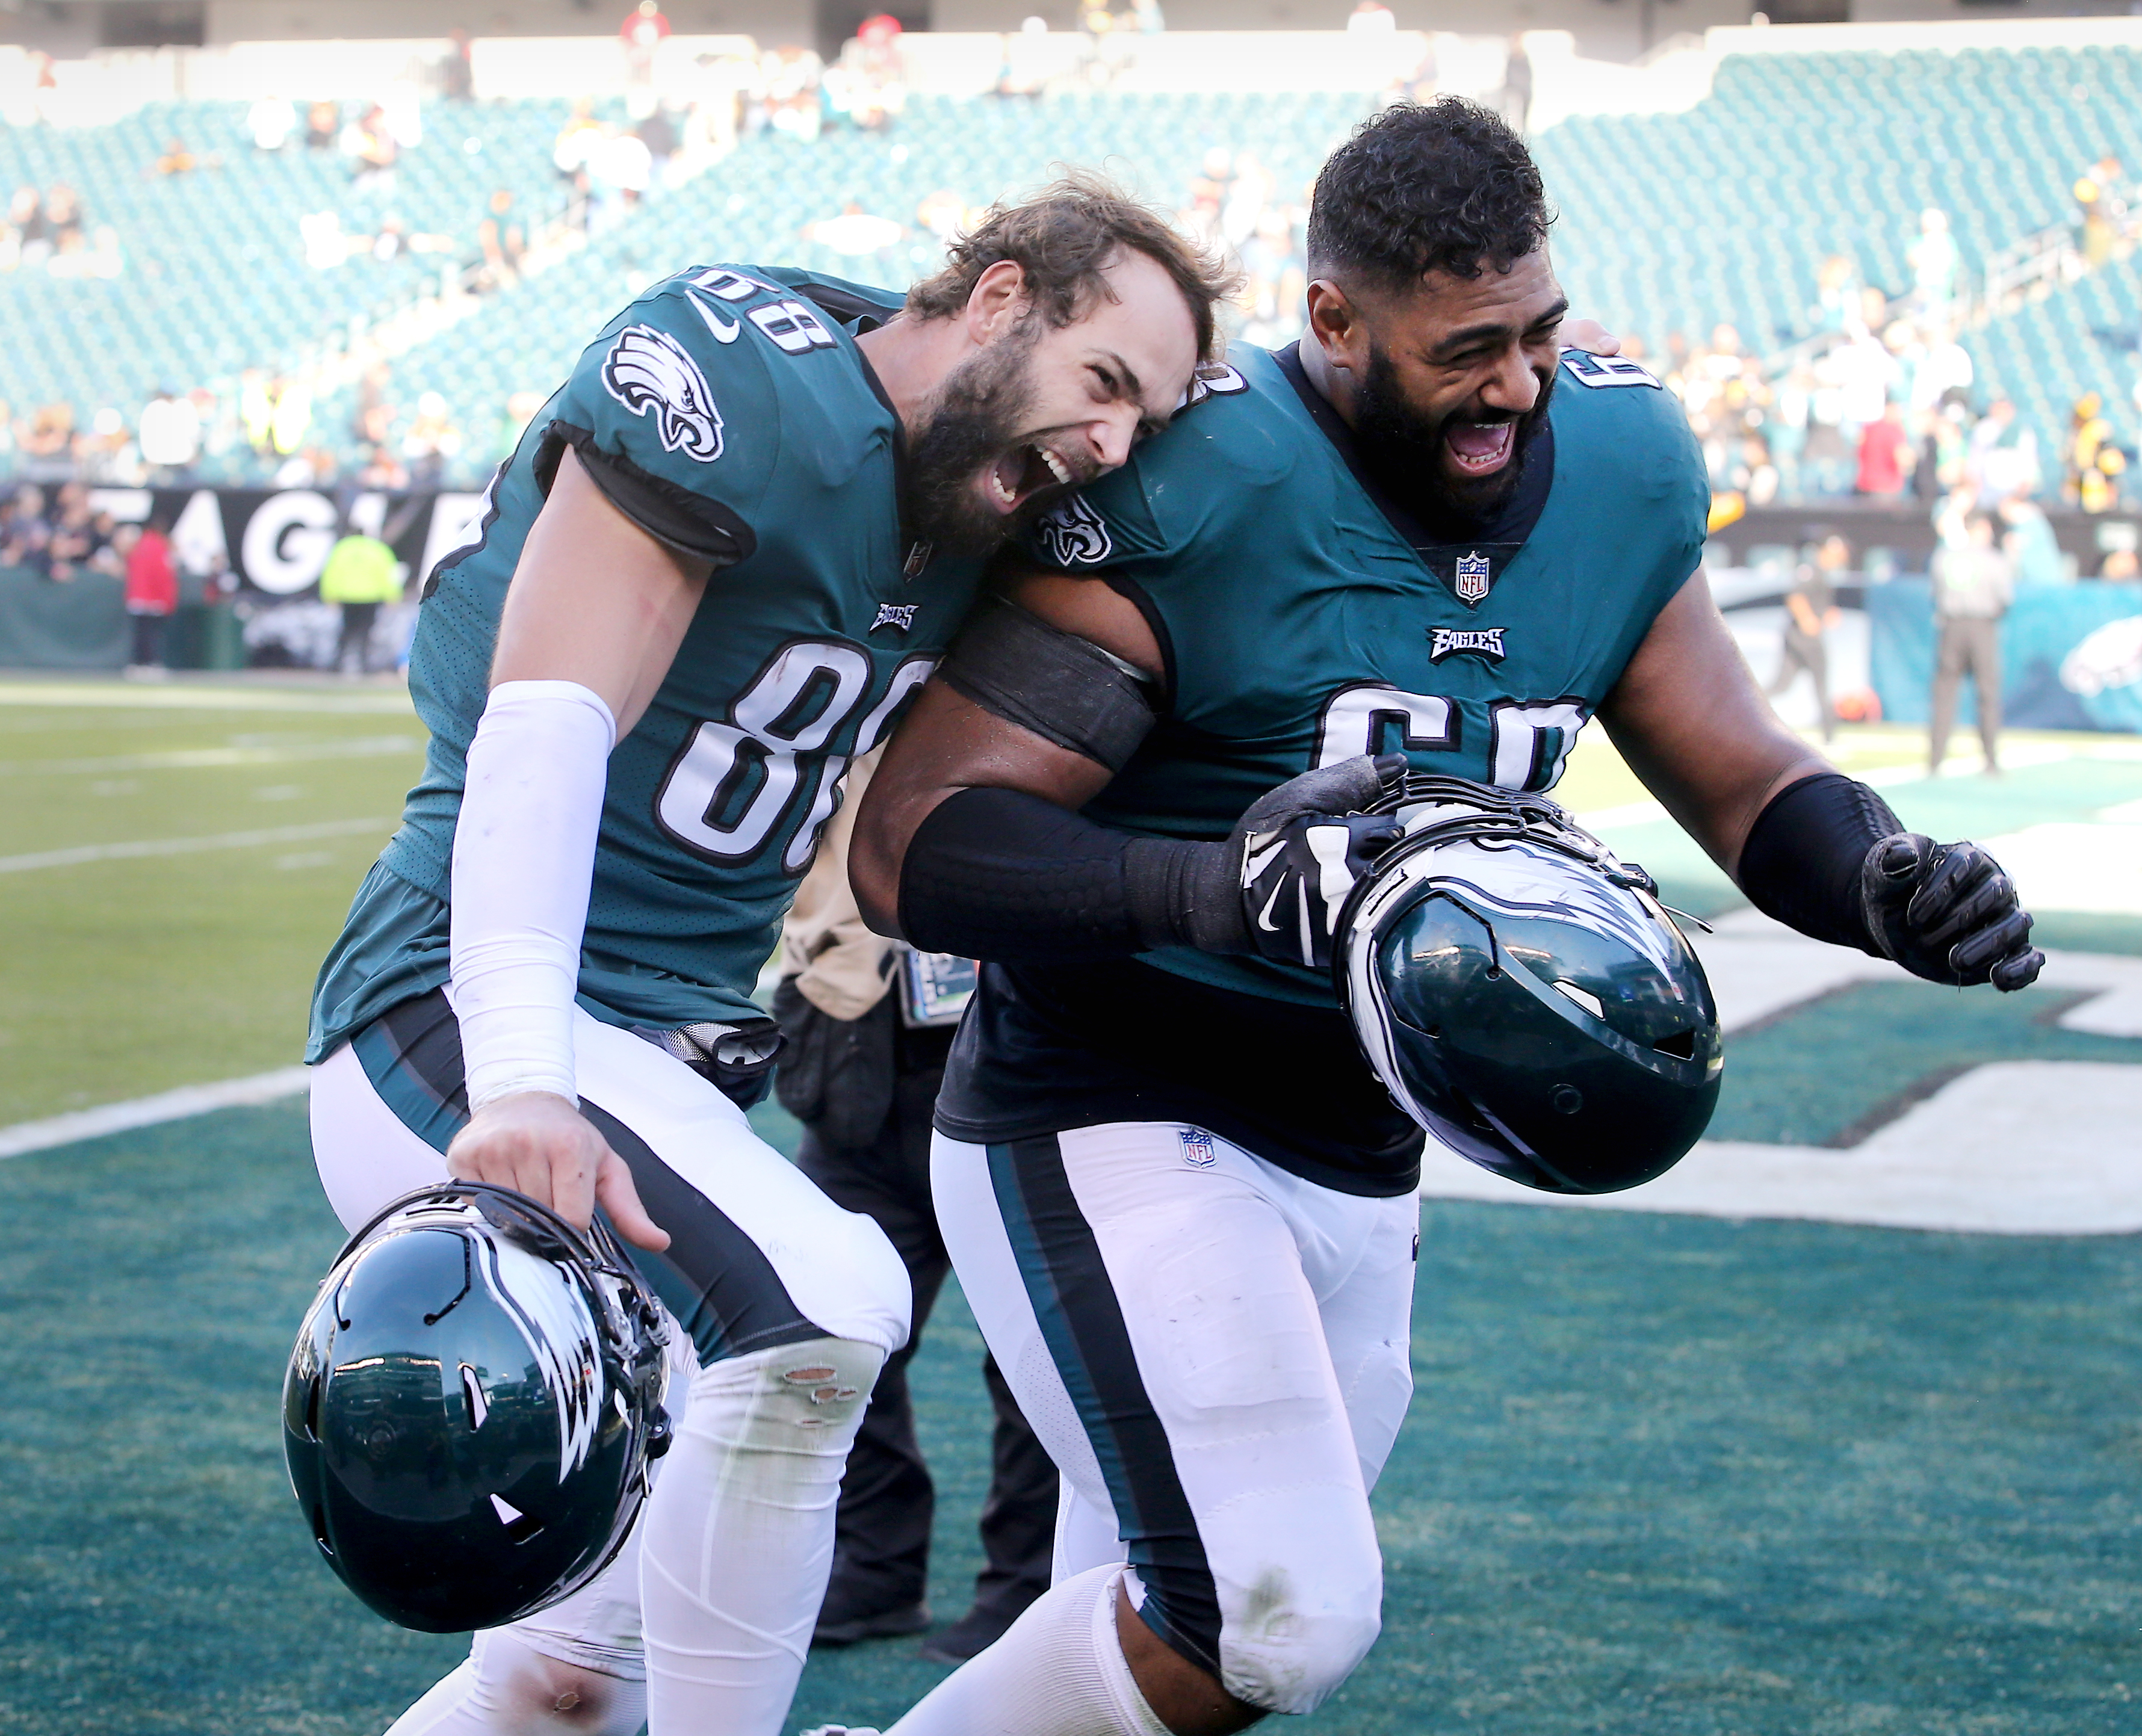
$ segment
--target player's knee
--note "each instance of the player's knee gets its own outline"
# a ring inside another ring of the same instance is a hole
[[[493,1635],[479,1672],[484,1697],[494,1709],[501,1732],[517,1736],[634,1736],[646,1719],[645,1684],[550,1657],[516,1643],[501,1646]]]
[[[1365,1580],[1350,1583],[1332,1574],[1311,1583],[1277,1564],[1269,1567],[1237,1596],[1228,1600],[1222,1644],[1224,1686],[1239,1699],[1271,1711],[1297,1714],[1311,1712],[1345,1681],[1370,1651],[1380,1631],[1380,1564],[1372,1565]]]
[[[685,1425],[688,1433],[710,1434],[732,1449],[780,1454],[825,1450],[846,1452],[887,1354],[874,1344],[828,1335],[714,1363],[700,1370],[693,1381]]]

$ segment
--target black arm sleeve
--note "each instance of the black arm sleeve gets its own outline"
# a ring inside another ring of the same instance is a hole
[[[1212,857],[1226,846],[1143,838],[1105,827],[1032,794],[999,788],[970,787],[947,797],[917,827],[901,866],[899,915],[904,935],[920,949],[1006,963],[1052,963],[1125,955],[1189,940],[1184,930]]]
[[[1116,772],[1121,771],[1157,721],[1148,678],[1138,668],[1085,639],[1063,630],[1004,598],[990,596],[977,604],[935,678],[993,714]]]
[[[1865,784],[1831,771],[1791,784],[1771,800],[1752,826],[1739,863],[1738,883],[1758,909],[1810,937],[1887,957],[1870,932],[1861,890],[1863,864],[1873,845],[1907,830],[1879,796]]]

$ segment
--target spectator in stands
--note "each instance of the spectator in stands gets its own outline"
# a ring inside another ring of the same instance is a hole
[[[19,442],[23,455],[33,459],[54,459],[66,456],[71,451],[76,431],[76,417],[72,404],[66,400],[56,400],[36,409]]]
[[[190,174],[197,167],[197,159],[182,139],[175,137],[167,141],[161,154],[152,165],[154,171],[158,176],[172,177]]]
[[[1966,481],[1982,495],[1991,499],[2006,496],[2019,489],[2035,493],[2041,481],[2036,436],[2019,425],[2012,401],[2002,397],[1995,398],[1972,429],[1966,464]]]
[[[360,448],[360,466],[356,477],[358,486],[363,490],[391,492],[402,492],[411,486],[410,472],[383,444],[368,443]]]
[[[178,577],[170,538],[170,523],[163,515],[153,515],[126,556],[124,606],[132,623],[132,648],[127,673],[139,675],[164,671],[165,628],[179,602]]]
[[[52,250],[52,230],[45,213],[42,198],[33,185],[17,186],[10,200],[6,225],[7,253],[15,262],[5,269],[15,269],[15,265],[34,267],[43,264]]]
[[[1395,16],[1384,0],[1357,0],[1345,27],[1350,34],[1385,34],[1394,32],[1397,27]]]
[[[308,150],[330,149],[337,144],[342,131],[340,106],[333,101],[322,100],[311,103],[307,109],[304,142]]]
[[[2095,577],[2102,582],[2130,582],[2142,575],[2142,560],[2133,549],[2116,549],[2105,553]]]
[[[200,451],[202,430],[200,410],[190,398],[164,385],[154,393],[140,415],[138,439],[143,461],[150,467],[151,481],[158,486],[184,486],[189,483]]]
[[[321,601],[338,606],[340,619],[336,666],[342,673],[359,677],[369,672],[371,638],[382,605],[398,602],[402,594],[401,568],[389,545],[353,527],[347,527],[328,553],[318,581]]]
[[[402,442],[402,456],[407,461],[412,484],[421,489],[441,486],[447,463],[461,451],[463,442],[462,432],[452,420],[444,396],[435,391],[424,392],[418,398],[417,412]]]
[[[1842,619],[1834,589],[1850,565],[1850,547],[1841,536],[1832,535],[1822,541],[1811,560],[1803,560],[1796,566],[1793,584],[1785,599],[1787,618],[1783,631],[1779,668],[1767,691],[1773,700],[1790,689],[1803,672],[1810,677],[1814,688],[1819,725],[1825,745],[1834,739],[1835,717],[1829,688],[1828,637]]]
[[[269,427],[271,450],[275,456],[287,460],[302,450],[312,423],[312,399],[309,389],[301,382],[284,378],[279,381],[274,391],[274,409]]]
[[[1500,106],[1503,115],[1513,130],[1522,134],[1526,127],[1532,89],[1532,70],[1521,32],[1509,36]]]
[[[775,49],[761,61],[765,125],[801,142],[815,142],[822,126],[821,89],[823,62],[815,52],[792,45]]]
[[[655,0],[640,0],[631,12],[628,13],[619,30],[624,45],[629,80],[644,85],[653,82],[654,57],[662,42],[671,35],[671,25]]]
[[[880,131],[891,126],[905,107],[906,97],[906,70],[901,42],[902,28],[897,17],[882,12],[862,20],[856,37],[843,48],[840,69],[846,76],[848,118],[859,130]],[[829,88],[833,79],[831,68],[825,76]]]
[[[48,190],[44,200],[44,210],[55,249],[66,245],[71,239],[78,244],[85,235],[86,216],[78,195],[71,185],[56,182]]]
[[[2072,580],[2048,516],[2026,486],[2011,493],[1998,505],[1997,515],[2003,528],[2001,545],[2011,560],[2017,590],[2065,585]]]
[[[1860,287],[1858,272],[1851,259],[1843,254],[1830,254],[1822,261],[1817,270],[1817,302],[1811,311],[1817,331],[1843,333],[1858,322]]]
[[[478,287],[487,289],[506,286],[518,280],[526,252],[526,239],[522,227],[511,218],[515,197],[510,189],[498,188],[492,192],[487,203],[487,214],[478,226],[478,240],[483,262]]]
[[[648,192],[652,179],[652,156],[646,144],[634,133],[606,129],[589,151],[585,169],[596,222],[616,221],[636,207]]]
[[[1855,492],[1860,495],[1883,498],[1901,498],[1914,467],[1912,441],[1903,422],[1901,407],[1893,399],[1884,402],[1879,417],[1866,425],[1860,436]]]
[[[47,549],[47,576],[56,582],[70,582],[83,570],[109,570],[110,521],[108,515],[98,515],[89,504],[87,486],[77,481],[62,485],[58,492]]]
[[[1957,289],[1961,257],[1946,212],[1931,206],[1920,213],[1920,233],[1906,249],[1906,259],[1912,272],[1914,289],[1922,314],[1931,322],[1945,325]]]
[[[1953,725],[1961,682],[1967,673],[1974,683],[1986,772],[1999,773],[1997,746],[2001,708],[1999,624],[2014,596],[2014,574],[2010,558],[1996,543],[1996,523],[1991,515],[1973,509],[1966,519],[1964,542],[1937,549],[1932,562],[1937,639],[1936,672],[1932,688],[1929,758],[1929,775],[1938,776]]]
[[[358,121],[344,130],[339,146],[353,160],[353,186],[356,190],[384,195],[392,194],[400,146],[382,106],[374,103]]]
[[[449,32],[447,53],[442,59],[438,70],[439,91],[445,101],[466,103],[473,99],[473,78],[470,32],[458,27]]]
[[[299,125],[295,106],[287,97],[269,94],[254,102],[249,111],[247,126],[255,147],[264,152],[279,152],[285,148]]]
[[[2109,151],[2076,179],[2073,190],[2080,211],[2081,247],[2087,269],[2096,271],[2107,263],[2117,239],[2121,222],[2126,215],[2121,161],[2116,155]]]
[[[26,568],[41,574],[45,571],[52,527],[46,515],[46,498],[41,488],[26,484],[17,490],[9,503],[9,513],[4,525],[0,527],[0,567]]]
[[[2088,513],[2101,513],[2118,504],[2119,477],[2125,472],[2126,456],[2113,443],[2114,428],[2104,411],[2103,397],[2091,392],[2075,402],[2065,451],[2061,493],[2064,500]]]

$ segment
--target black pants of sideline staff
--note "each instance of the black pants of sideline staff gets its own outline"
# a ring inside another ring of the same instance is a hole
[[[900,1030],[897,1071],[891,1110],[874,1140],[861,1147],[832,1147],[807,1122],[798,1165],[837,1204],[872,1217],[885,1230],[906,1266],[913,1287],[913,1327],[907,1345],[886,1363],[848,1462],[837,1512],[834,1566],[817,1632],[821,1644],[921,1630],[928,1620],[924,1609],[935,1489],[916,1438],[907,1370],[950,1266],[931,1202],[929,1162],[930,1120],[950,1034],[948,1030]],[[1059,1474],[1020,1412],[993,1358],[982,1369],[994,1408],[991,1482],[979,1526],[987,1564],[977,1578],[974,1607],[953,1629],[928,1643],[950,1655],[970,1655],[994,1640],[1049,1585]],[[866,1018],[896,1018],[890,998]]]

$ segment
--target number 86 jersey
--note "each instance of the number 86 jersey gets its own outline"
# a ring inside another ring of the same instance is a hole
[[[411,693],[431,735],[425,772],[321,976],[308,1059],[398,1003],[447,981],[448,875],[468,748],[486,703],[500,615],[521,550],[569,446],[609,501],[651,535],[714,568],[671,668],[643,718],[612,753],[579,980],[582,1004],[612,1022],[659,1028],[763,1019],[750,995],[851,760],[879,741],[936,661],[972,599],[980,566],[939,556],[904,538],[899,513],[899,424],[853,338],[899,311],[900,296],[782,269],[695,267],[655,285],[610,322],[531,424],[496,481],[473,540],[444,560],[427,584],[410,667]]]

